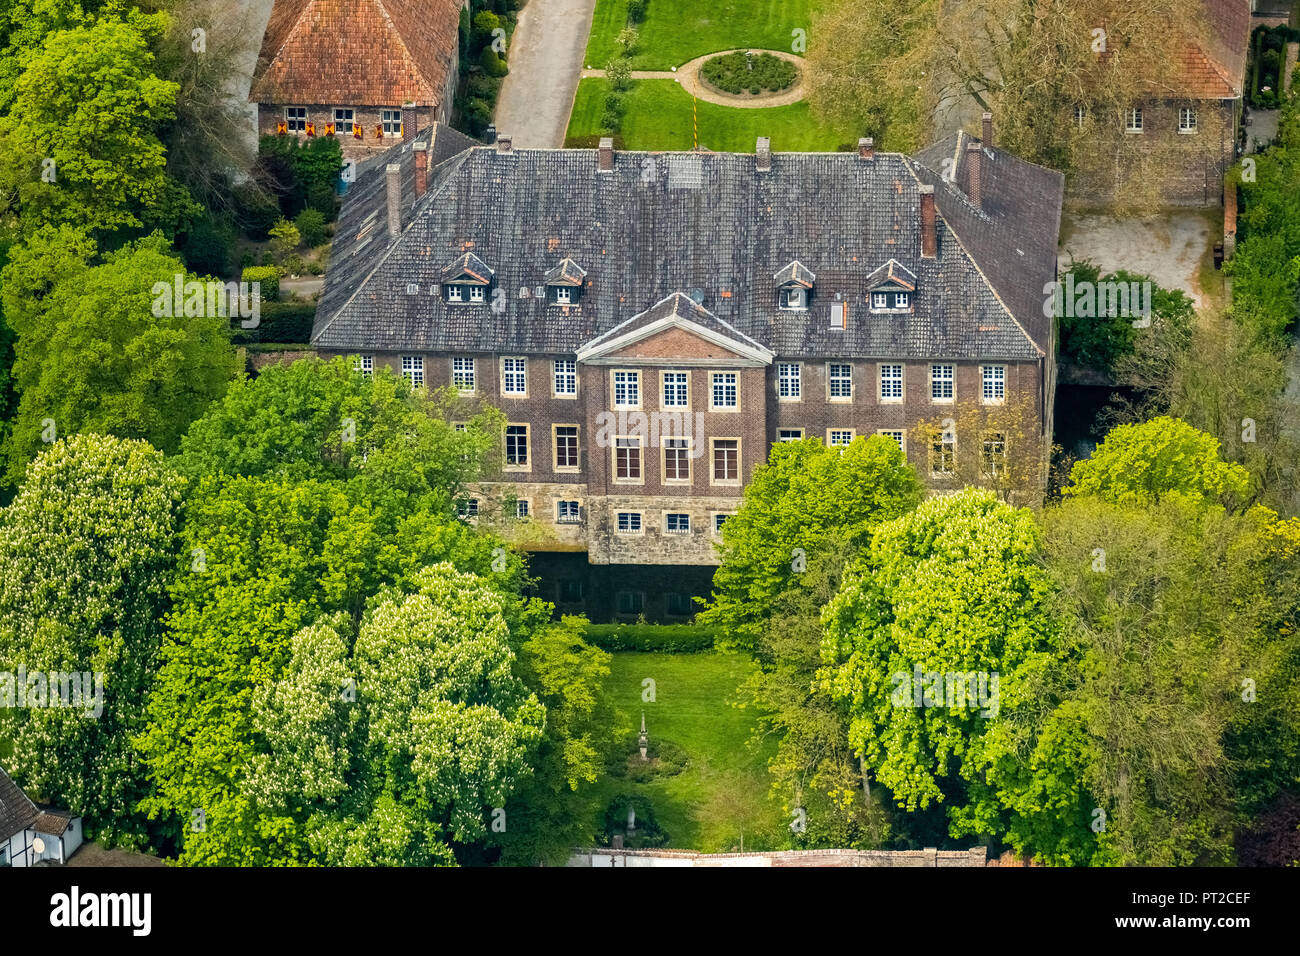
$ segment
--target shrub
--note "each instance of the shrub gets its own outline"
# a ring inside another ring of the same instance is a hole
[[[750,58],[742,51],[716,57],[705,62],[701,71],[705,79],[712,85],[726,92],[737,94],[747,91],[755,94],[764,90],[775,92],[787,89],[793,85],[798,77],[798,68],[792,63],[768,53],[758,53]]]
[[[625,57],[629,56],[635,49],[639,41],[639,33],[635,28],[628,27],[619,32],[617,38],[617,42],[622,49],[623,55]]]
[[[628,23],[635,25],[644,22],[647,8],[647,0],[628,0]]]
[[[286,255],[300,244],[301,238],[298,230],[294,224],[286,219],[282,219],[269,231],[273,253],[278,257],[282,257]]]
[[[326,218],[320,210],[314,208],[310,208],[303,211],[298,217],[295,223],[304,246],[310,249],[320,245],[327,239]]]
[[[611,86],[615,91],[624,92],[631,87],[631,69],[629,61],[624,56],[610,60],[606,67],[606,76]]]
[[[260,295],[263,309],[266,307],[266,303],[278,300],[280,271],[277,266],[255,266],[244,268],[241,277],[242,281],[247,283],[260,282]]]
[[[178,244],[179,249],[189,269],[198,274],[224,277],[228,274],[232,263],[235,236],[232,226],[228,221],[214,217],[210,212],[197,219]]]
[[[674,624],[666,625],[613,623],[609,624],[589,624],[584,635],[584,640],[588,643],[608,651],[652,651],[666,653],[694,653],[712,650],[717,636],[717,628],[692,624]]]
[[[235,188],[234,192],[236,219],[238,226],[253,239],[261,240],[266,238],[270,229],[281,217],[279,206],[271,195],[253,182],[246,182]]]
[[[488,75],[495,77],[504,77],[509,71],[505,61],[489,46],[483,49],[479,57],[479,64]]]
[[[236,328],[232,333],[232,341],[236,344],[270,343],[285,344],[300,344],[309,342],[314,321],[316,308],[315,303],[292,302],[286,303],[263,301],[260,306],[258,327],[251,329]]]
[[[476,99],[483,101],[494,102],[499,93],[501,83],[500,79],[483,72],[475,72],[470,75],[467,81],[466,89],[468,96],[471,100]]]

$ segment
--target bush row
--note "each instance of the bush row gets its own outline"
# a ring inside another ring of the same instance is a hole
[[[718,629],[701,625],[687,624],[675,624],[667,625],[634,623],[588,624],[584,638],[588,643],[608,651],[652,651],[668,653],[693,653],[711,650],[714,646]]]

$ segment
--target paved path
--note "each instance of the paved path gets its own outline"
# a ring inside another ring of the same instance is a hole
[[[735,95],[708,87],[700,75],[701,66],[712,58],[732,52],[744,52],[743,51],[715,51],[687,62],[673,71],[631,71],[631,78],[635,80],[646,79],[672,79],[682,85],[686,92],[708,102],[730,107],[745,108],[766,108],[790,105],[805,99],[804,80],[804,66],[800,57],[781,51],[762,51],[800,65],[800,75],[794,86],[778,93],[751,95]],[[582,78],[604,77],[606,71],[598,69],[584,69],[581,74]]]
[[[502,86],[495,113],[495,125],[499,133],[511,135],[515,148],[558,148],[562,147],[583,63],[583,58],[592,22],[595,0],[530,0],[523,9],[508,52],[509,73]]]

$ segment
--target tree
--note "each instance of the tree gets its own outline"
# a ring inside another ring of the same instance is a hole
[[[275,256],[278,260],[282,260],[289,253],[299,246],[301,239],[297,227],[290,221],[282,218],[270,231],[272,249]]]
[[[17,689],[0,681],[0,736],[13,742],[7,766],[33,793],[86,818],[87,833],[129,845],[140,845],[145,835],[144,821],[135,806],[147,789],[131,738],[143,728],[143,699],[155,672],[176,553],[182,480],[165,466],[161,454],[143,442],[83,434],[56,442],[28,468],[25,484],[0,521],[0,657],[7,670],[49,679],[47,706],[19,706],[3,697]],[[77,675],[81,682],[64,685],[50,674]],[[72,692],[79,686],[83,697],[78,702]]]
[[[520,647],[517,672],[546,708],[546,726],[531,777],[518,788],[504,808],[501,862],[519,865],[563,865],[574,847],[593,844],[597,836],[594,815],[586,797],[604,769],[605,758],[617,738],[606,682],[611,655],[582,641],[586,619],[566,615],[559,623],[541,628]]]
[[[772,601],[788,588],[797,587],[809,561],[834,540],[861,547],[877,525],[906,513],[920,501],[921,485],[896,442],[886,436],[855,440],[846,448],[828,448],[814,438],[774,445],[767,462],[755,470],[738,513],[724,523],[719,551],[722,563],[715,574],[713,602],[698,617],[699,623],[720,627],[726,645],[752,649],[772,611]]]
[[[1204,503],[1220,503],[1230,506],[1244,502],[1250,489],[1249,475],[1242,466],[1220,459],[1218,440],[1178,419],[1162,417],[1141,424],[1120,426],[1112,430],[1096,448],[1091,458],[1075,463],[1071,471],[1071,484],[1062,489],[1065,495],[1091,496],[1117,504],[1148,504],[1177,494]]]
[[[154,56],[149,47],[162,28],[162,18],[134,13],[126,20],[106,18],[49,34],[27,58],[24,71],[16,80],[12,105],[0,122],[0,168],[9,171],[5,191],[16,198],[25,234],[44,224],[77,223],[100,235],[157,221],[148,211],[165,193],[165,152],[157,131],[173,117],[178,86],[153,74]]]
[[[1150,312],[1151,328],[1171,328],[1174,335],[1186,338],[1195,320],[1195,302],[1181,290],[1166,290],[1152,283],[1149,276],[1121,271],[1104,275],[1098,266],[1086,260],[1072,263],[1059,280],[1066,295],[1060,301],[1064,308],[1058,310],[1060,334],[1060,359],[1111,373],[1121,358],[1132,353],[1138,337],[1154,334],[1134,326],[1136,306],[1128,311],[1117,308],[1108,309],[1097,290],[1101,283],[1115,283],[1126,289],[1151,283]],[[1077,308],[1077,303],[1068,303],[1068,290],[1076,285],[1089,289],[1094,295],[1087,308]]]
[[[1021,708],[1035,706],[1029,691],[1034,675],[1056,662],[1056,627],[1046,612],[1051,583],[1038,563],[1040,534],[1031,512],[1001,504],[992,492],[969,489],[926,500],[913,512],[882,525],[826,610],[822,679],[829,694],[848,707],[850,743],[901,808],[912,811],[947,802],[952,832],[1001,833],[1006,810],[983,780],[984,741],[1000,723],[1014,721]]]
[[[18,481],[26,464],[43,444],[58,435],[87,430],[147,440],[163,451],[175,450],[184,432],[211,402],[222,395],[241,364],[229,341],[229,319],[221,315],[187,314],[179,305],[160,315],[153,314],[157,298],[153,286],[192,278],[157,234],[105,255],[101,264],[91,266],[57,245],[67,231],[40,234],[51,241],[42,245],[41,254],[14,254],[4,276],[20,289],[47,288],[37,307],[29,300],[6,310],[18,335],[13,376],[21,398],[6,450],[10,481]]]

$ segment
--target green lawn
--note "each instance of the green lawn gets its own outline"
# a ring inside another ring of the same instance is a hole
[[[710,52],[743,48],[759,48],[795,52],[793,31],[798,29],[808,33],[813,12],[831,0],[649,0],[645,22],[639,26],[640,42],[632,57],[633,70],[666,70]],[[627,0],[597,0],[585,64],[599,70],[620,51],[615,38],[627,24]]]
[[[671,847],[716,852],[737,848],[743,831],[746,849],[762,849],[779,836],[783,823],[779,807],[768,801],[767,753],[757,753],[747,744],[753,729],[753,712],[732,707],[738,685],[753,666],[744,656],[717,652],[690,654],[616,652],[611,663],[610,687],[616,705],[634,731],[644,710],[650,739],[672,741],[687,751],[689,764],[682,773],[641,784],[607,776],[598,783],[594,802],[598,818],[616,793],[641,793],[651,801],[657,821],[669,834]],[[655,680],[655,702],[642,703],[643,680]]]
[[[757,136],[770,136],[775,151],[832,151],[843,144],[856,143],[856,135],[816,121],[805,102],[779,107],[752,109],[727,107],[698,101],[699,144],[718,152],[753,152]],[[690,150],[694,145],[693,132],[692,97],[673,80],[637,80],[626,95],[621,134],[624,147],[636,150]],[[597,77],[580,81],[568,129],[569,138],[599,136],[609,83]]]

